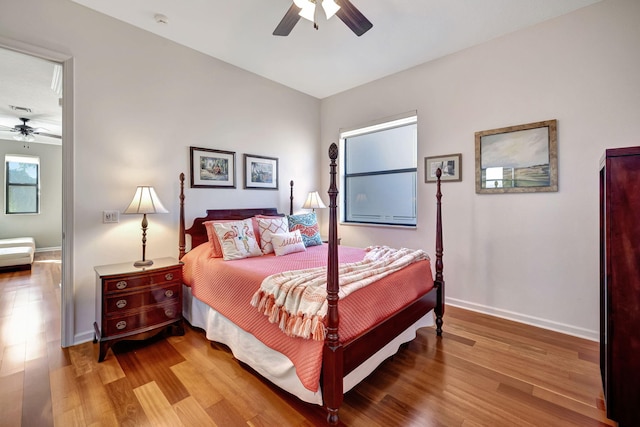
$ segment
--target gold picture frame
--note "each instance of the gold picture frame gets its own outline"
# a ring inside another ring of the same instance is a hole
[[[558,192],[557,127],[557,119],[484,131],[475,133],[475,155],[476,193],[481,194],[522,193],[535,192]]]

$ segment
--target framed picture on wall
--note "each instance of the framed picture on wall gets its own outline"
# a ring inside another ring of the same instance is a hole
[[[278,160],[277,158],[254,155],[248,154],[244,154],[244,189],[261,189],[278,190]]]
[[[545,121],[484,131],[475,133],[476,181],[476,193],[481,194],[504,193],[542,192],[558,192],[557,128],[557,120],[551,120]]]
[[[442,173],[441,176],[441,181],[461,181],[462,177],[461,162],[461,153],[454,154],[432,157],[425,157],[425,182],[428,183],[437,181],[436,172],[439,167]]]
[[[190,147],[191,179],[191,188],[236,188],[235,175],[235,152],[195,147]]]

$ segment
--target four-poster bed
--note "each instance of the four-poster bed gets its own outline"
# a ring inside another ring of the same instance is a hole
[[[435,275],[432,275],[429,259],[418,261],[353,293],[343,300],[339,298],[339,270],[345,261],[354,261],[358,249],[338,246],[337,223],[337,199],[338,191],[336,182],[338,147],[333,143],[330,148],[329,226],[328,245],[307,248],[306,253],[274,257],[267,256],[252,258],[254,269],[270,270],[265,263],[288,258],[290,262],[298,262],[303,256],[324,257],[326,268],[326,315],[324,319],[325,342],[292,337],[280,332],[275,339],[277,344],[260,342],[270,325],[265,317],[252,311],[241,316],[261,318],[252,322],[261,322],[257,332],[250,329],[234,308],[226,313],[217,307],[226,298],[239,307],[249,306],[249,300],[243,301],[248,291],[222,284],[210,286],[235,293],[229,297],[209,289],[203,290],[200,282],[206,268],[196,265],[196,258],[207,264],[216,264],[216,273],[209,274],[209,282],[220,279],[226,274],[240,274],[233,283],[248,282],[253,273],[231,273],[230,269],[242,263],[235,261],[211,260],[206,252],[208,237],[205,223],[244,219],[258,216],[275,217],[282,216],[275,208],[247,209],[207,210],[207,216],[195,219],[190,229],[185,229],[184,206],[184,173],[180,177],[180,258],[184,261],[185,293],[183,312],[186,319],[194,326],[204,328],[209,339],[229,345],[236,358],[248,364],[255,370],[280,387],[305,401],[324,405],[328,413],[327,419],[330,424],[338,424],[338,411],[343,399],[343,393],[360,381],[385,359],[394,354],[402,343],[412,340],[417,329],[430,324],[434,311],[437,335],[441,337],[444,311],[443,246],[442,241],[440,171],[437,174],[436,250]],[[367,318],[374,306],[383,305],[379,300],[363,300],[367,294],[386,291],[385,300],[391,300],[389,293],[407,295],[388,308],[382,319],[351,330],[354,317]],[[319,375],[310,377],[320,386],[314,391],[299,374],[304,369],[296,365],[296,361],[314,359],[308,354],[317,355],[319,359]],[[263,359],[273,361],[272,365],[278,365],[276,371],[262,363]],[[186,233],[191,237],[191,251],[186,253]],[[289,214],[293,215],[293,189]]]

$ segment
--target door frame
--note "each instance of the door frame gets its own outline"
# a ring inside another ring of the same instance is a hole
[[[75,327],[74,328],[75,315],[73,294],[74,286],[74,269],[73,244],[74,205],[73,201],[74,189],[74,131],[73,122],[74,114],[73,95],[74,73],[74,59],[71,55],[24,43],[16,40],[0,37],[0,47],[43,59],[60,63],[63,68],[62,121],[62,228],[61,287],[61,337],[60,341],[62,347],[68,347],[74,345]]]

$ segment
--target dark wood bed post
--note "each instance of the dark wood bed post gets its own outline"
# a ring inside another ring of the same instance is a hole
[[[294,200],[293,193],[294,182],[292,179],[290,182],[290,206],[289,215],[293,215],[293,198]]]
[[[336,144],[332,143],[329,149],[330,165],[330,186],[328,191],[330,202],[328,263],[327,270],[327,299],[328,305],[327,318],[327,332],[325,342],[323,360],[323,400],[328,412],[327,418],[328,424],[335,425],[339,422],[338,412],[343,400],[343,349],[340,343],[338,331],[339,324],[338,301],[338,292],[339,288],[338,277],[337,210],[337,197],[338,191],[336,182],[338,149]]]
[[[436,196],[437,202],[436,225],[436,245],[435,249],[436,253],[435,270],[436,268],[435,279],[435,284],[438,290],[437,300],[437,304],[435,308],[436,320],[436,328],[437,336],[442,336],[442,330],[444,310],[445,309],[444,298],[445,284],[443,276],[443,245],[442,226],[441,203],[442,194],[441,191],[441,176],[442,172],[439,167],[436,172],[437,182],[437,187]]]
[[[185,232],[184,199],[184,181],[185,177],[184,173],[180,173],[179,179],[180,181],[180,193],[179,197],[180,209],[180,223],[179,246],[179,259],[183,258],[185,254]]]

